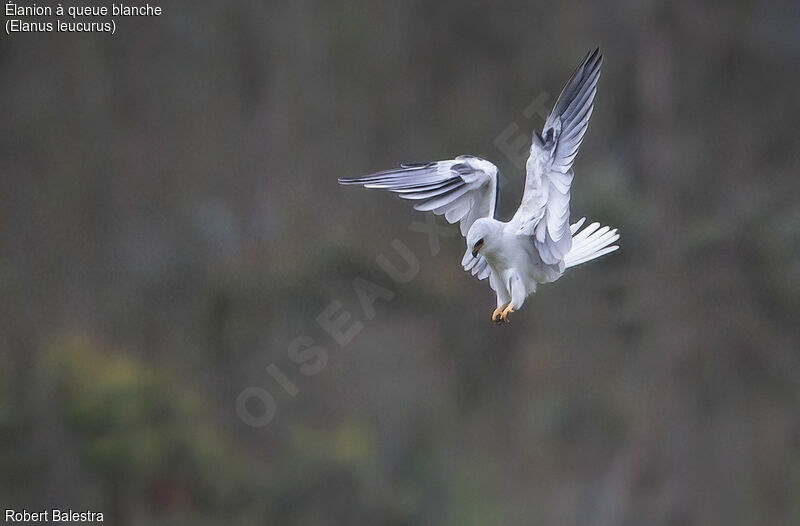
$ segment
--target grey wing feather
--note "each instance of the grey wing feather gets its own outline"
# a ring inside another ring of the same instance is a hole
[[[421,211],[430,211],[438,215],[444,215],[447,221],[451,223],[460,222],[461,233],[465,236],[473,223],[481,217],[493,217],[497,196],[497,167],[490,162],[480,158],[471,156],[460,156],[455,159],[429,163],[411,164],[402,164],[400,168],[380,172],[364,177],[338,179],[340,184],[349,185],[359,185],[369,188],[385,189],[398,194],[400,198],[419,201],[413,207]]]
[[[562,91],[551,113],[546,120],[543,137],[548,135],[549,129],[553,130],[551,141],[553,146],[553,150],[551,168],[555,171],[565,174],[570,171],[587,128],[589,120],[593,111],[593,104],[603,61],[603,57],[598,48],[588,55],[573,74]],[[549,144],[545,141],[542,148],[547,149]]]
[[[593,109],[593,104],[603,59],[598,48],[587,55],[566,84],[546,121],[543,133],[534,132],[530,155],[526,167],[526,184],[521,205],[511,222],[519,234],[533,236],[533,241],[543,261],[548,264],[559,264],[571,248],[572,241],[569,222],[570,210],[570,192],[573,175],[572,166],[587,128]]]

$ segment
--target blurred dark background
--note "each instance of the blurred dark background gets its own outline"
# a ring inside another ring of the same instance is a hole
[[[102,510],[111,524],[396,524],[719,525],[800,523],[800,157],[800,9],[796,2],[456,2],[294,2],[165,3],[161,18],[117,19],[117,34],[4,34],[0,40],[0,320],[0,499],[4,508]],[[337,186],[336,179],[389,168],[403,161],[435,160],[470,153],[492,159],[506,175],[502,213],[512,214],[521,193],[524,170],[503,144],[541,127],[542,117],[524,111],[542,94],[552,101],[585,53],[599,44],[606,57],[593,119],[576,164],[572,213],[621,228],[621,251],[576,269],[531,297],[509,326],[497,328],[488,321],[496,300],[487,285],[462,272],[463,238],[442,236],[439,254],[432,255],[427,236],[409,227],[425,217],[394,196]],[[375,260],[380,253],[402,268],[396,238],[418,259],[418,273],[407,283],[394,283]],[[361,330],[342,346],[316,320],[328,308]],[[359,277],[393,292],[365,313],[351,284]],[[308,363],[289,350],[298,337],[319,346]]]

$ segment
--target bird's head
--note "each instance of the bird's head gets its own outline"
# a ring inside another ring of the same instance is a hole
[[[467,244],[474,258],[482,251],[491,250],[500,231],[501,226],[500,222],[490,218],[481,218],[474,222],[467,235]]]

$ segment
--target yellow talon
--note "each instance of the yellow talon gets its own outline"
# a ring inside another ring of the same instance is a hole
[[[507,304],[506,305],[498,306],[494,311],[492,315],[492,321],[496,323],[497,324],[502,324],[504,320],[503,321],[502,317],[503,310]]]
[[[504,323],[505,322],[509,322],[508,316],[509,314],[514,312],[513,304],[509,303],[503,310],[500,316]]]

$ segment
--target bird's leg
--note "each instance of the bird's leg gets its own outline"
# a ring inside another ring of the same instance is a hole
[[[508,303],[503,310],[500,315],[500,319],[504,322],[509,322],[508,316],[509,314],[514,312],[514,304],[512,303]]]
[[[502,319],[502,315],[503,309],[509,304],[505,304],[497,307],[494,311],[492,315],[492,321],[498,325],[502,324],[505,320]]]

